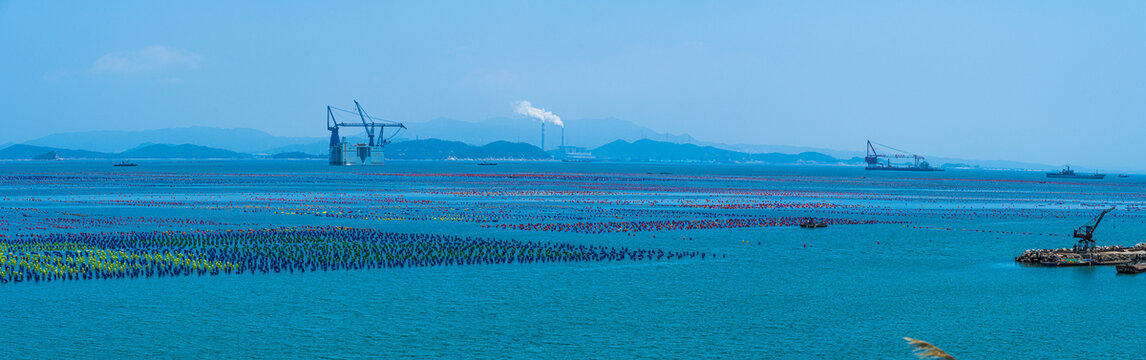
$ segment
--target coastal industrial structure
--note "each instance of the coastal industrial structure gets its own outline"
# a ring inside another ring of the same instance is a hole
[[[866,165],[865,170],[882,170],[905,171],[942,171],[942,169],[933,167],[925,160],[925,157],[914,154],[885,145],[879,143],[879,145],[900,153],[888,154],[878,152],[874,146],[872,141],[868,140],[865,159]],[[911,159],[914,161],[905,165],[896,165],[891,162],[891,158],[902,159]]]
[[[591,162],[597,160],[586,147],[568,146],[563,146],[558,147],[558,157],[564,162]]]
[[[384,161],[384,146],[399,133],[406,128],[402,123],[371,117],[363,109],[355,99],[355,112],[327,105],[327,128],[331,133],[330,137],[329,160],[330,165],[382,165]],[[368,143],[354,143],[347,141],[346,137],[340,136],[339,129],[343,127],[361,127],[365,129],[368,139]],[[358,116],[360,122],[341,122],[335,116],[335,111]],[[389,137],[385,136],[385,129],[388,127],[394,128],[394,132]]]
[[[557,149],[555,157],[564,162],[591,162],[597,160],[586,147],[570,146],[566,146],[565,141],[565,127],[561,125],[560,144]],[[542,149],[544,152],[544,121],[542,124]]]
[[[1135,261],[1146,260],[1146,244],[1141,243],[1133,247],[1113,246],[1096,246],[1093,236],[1095,231],[1106,215],[1116,208],[1112,207],[1104,210],[1072,233],[1072,237],[1079,240],[1072,248],[1052,249],[1036,249],[1028,250],[1015,259],[1016,262],[1053,267],[1076,266],[1112,265],[1124,265]]]

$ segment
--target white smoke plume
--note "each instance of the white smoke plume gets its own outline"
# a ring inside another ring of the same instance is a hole
[[[528,116],[539,120],[540,121],[550,123],[563,128],[564,125],[560,117],[544,109],[537,108],[532,106],[531,102],[527,101],[518,101],[515,105],[515,112],[519,114]]]

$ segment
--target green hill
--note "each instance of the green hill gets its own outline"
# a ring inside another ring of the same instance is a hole
[[[389,144],[385,149],[386,158],[391,159],[426,160],[443,160],[451,158],[460,159],[520,159],[527,160],[548,159],[552,157],[533,145],[522,143],[513,143],[505,141],[498,141],[479,147],[456,141],[448,141],[436,139],[426,139],[397,142]]]
[[[773,164],[828,164],[855,163],[855,159],[846,160],[838,159],[828,155],[816,152],[806,152],[798,154],[784,154],[778,153],[752,154],[716,148],[711,146],[700,146],[692,144],[681,144],[643,139],[630,143],[621,139],[592,150],[592,155],[604,160],[623,161],[686,162],[733,163],[746,163],[751,162]]]
[[[117,157],[113,154],[82,150],[74,150],[49,147],[20,144],[15,144],[0,150],[0,159],[33,159],[38,156],[55,151],[61,158],[68,159],[103,159]]]
[[[481,147],[472,147],[469,158],[486,159],[518,159],[533,160],[550,159],[552,156],[544,152],[538,147],[524,143],[514,143],[506,141],[496,141]]]
[[[279,153],[272,156],[273,159],[324,159],[328,156],[309,154],[301,152],[282,152],[284,153]]]
[[[751,156],[752,160],[764,163],[777,164],[834,164],[847,162],[846,160],[838,159],[828,155],[816,152],[805,152],[798,154],[784,154],[778,153],[754,154]]]
[[[643,139],[630,143],[623,140],[614,141],[592,150],[592,154],[598,158],[625,161],[662,161],[685,162],[744,162],[750,160],[749,154],[745,153],[721,149],[709,146],[700,146],[692,144],[680,144]]]
[[[251,155],[227,150],[189,144],[176,145],[156,144],[152,144],[133,149],[120,153],[118,157],[137,158],[178,159],[220,159],[249,158],[254,157]]]

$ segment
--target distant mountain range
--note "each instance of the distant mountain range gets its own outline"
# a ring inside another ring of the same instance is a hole
[[[591,150],[598,160],[608,161],[655,162],[747,163],[861,165],[863,159],[855,158],[845,160],[815,152],[807,152],[795,155],[774,153],[762,154],[752,154],[692,144],[681,144],[643,139],[633,142],[618,140]],[[118,153],[111,153],[17,144],[0,150],[0,159],[236,159],[264,158],[281,159],[324,159],[326,156],[299,152],[286,152],[273,155],[255,155],[227,150],[188,144],[179,145],[149,144]],[[552,155],[531,144],[497,141],[481,146],[470,145],[463,142],[434,139],[394,142],[385,148],[386,158],[394,160],[430,160],[497,159],[536,160],[553,159]]]
[[[535,146],[523,143],[513,143],[505,141],[498,141],[482,146],[474,146],[456,141],[448,141],[436,139],[428,139],[424,140],[406,141],[389,144],[385,149],[386,159],[436,160],[455,159],[509,159],[532,160],[550,159],[551,156]]]
[[[309,143],[322,139],[312,138],[278,137],[259,130],[249,129],[225,129],[209,127],[188,127],[138,131],[98,131],[63,133],[55,134],[25,142],[28,145],[74,149],[86,149],[92,151],[107,153],[118,153],[149,144],[192,144],[247,153],[260,153],[269,149],[303,143]]]
[[[16,144],[0,150],[0,159],[32,159],[42,155],[54,152],[64,159],[119,159],[123,158],[146,159],[237,159],[252,158],[252,155],[233,151],[188,144],[178,145],[152,144],[117,153],[110,153],[39,146]]]
[[[0,159],[28,159],[55,149],[62,158],[173,158],[239,158],[284,156],[279,154],[294,153],[293,158],[299,158],[298,153],[311,157],[321,157],[328,152],[328,132],[316,131],[315,137],[282,137],[251,129],[225,129],[205,127],[190,127],[139,131],[103,131],[62,133],[31,140],[23,144],[1,147]],[[854,163],[854,158],[863,156],[863,152],[776,145],[726,144],[700,141],[688,135],[665,134],[624,120],[608,118],[571,120],[566,121],[565,144],[593,149],[597,157],[604,159],[648,161],[760,162],[765,163]],[[451,154],[456,158],[506,158],[505,153],[492,150],[476,150],[498,142],[533,144],[534,148],[540,143],[541,127],[537,121],[521,118],[494,118],[479,122],[470,122],[443,118],[421,123],[406,123],[408,130],[399,133],[387,150],[402,158],[431,156],[435,151]],[[1050,170],[1058,166],[1010,161],[988,161],[953,158],[929,157],[932,164],[961,163],[969,167]],[[551,151],[562,143],[561,128],[549,125],[546,129],[546,149]],[[404,143],[421,139],[440,139],[447,150],[429,150],[426,143]],[[195,144],[203,149],[167,149],[160,147],[148,148],[158,144]],[[365,142],[365,136],[344,129],[343,133],[353,142]],[[514,154],[526,158],[535,158],[524,150]],[[658,150],[644,149],[654,143],[662,144]],[[668,148],[669,144],[684,146]],[[145,153],[135,152],[147,148]],[[618,151],[627,153],[622,157]]]
[[[322,154],[328,151],[329,133],[319,128],[314,137],[282,137],[251,129],[226,129],[207,127],[187,127],[139,131],[99,131],[60,133],[27,141],[23,144],[68,149],[80,149],[108,153],[117,153],[146,144],[192,144],[253,154],[275,154],[287,152],[301,152],[311,154]],[[687,134],[682,135],[661,133],[625,120],[608,118],[571,120],[566,121],[565,144],[573,146],[595,148],[617,140],[634,141],[645,139],[675,143],[688,143],[750,153],[772,152],[793,153],[813,151],[840,157],[855,157],[857,152],[793,146],[726,144],[700,141]],[[478,146],[500,141],[540,145],[541,129],[539,121],[522,118],[493,118],[478,122],[471,122],[439,117],[428,122],[406,123],[408,129],[399,133],[394,142],[423,139],[437,139],[462,142]],[[561,144],[561,127],[546,126],[546,150],[552,150]],[[343,129],[343,135],[349,135],[352,140],[365,142],[365,135],[358,129]],[[386,136],[392,134],[388,129]]]
[[[592,150],[593,155],[602,159],[621,161],[656,161],[689,162],[788,164],[856,165],[863,165],[863,158],[840,159],[818,152],[805,152],[798,154],[764,153],[753,154],[722,149],[711,146],[703,146],[692,144],[680,144],[643,139],[631,143],[623,140],[617,140]]]
[[[672,143],[710,146],[728,150],[752,153],[781,152],[785,153],[818,152],[838,157],[851,157],[863,154],[861,152],[805,147],[774,145],[727,144],[701,141],[687,134],[672,134],[659,132],[632,122],[614,118],[578,119],[565,121],[565,145],[596,148],[617,140],[632,142],[644,139]],[[400,135],[399,139],[417,139],[434,138],[466,142],[472,144],[483,144],[497,140],[505,140],[515,142],[525,142],[540,146],[541,134],[541,124],[535,120],[522,118],[493,118],[478,122],[471,122],[445,118],[439,118],[427,122],[406,124],[409,129]],[[561,128],[549,125],[545,129],[546,149],[553,149],[560,145],[562,139]]]

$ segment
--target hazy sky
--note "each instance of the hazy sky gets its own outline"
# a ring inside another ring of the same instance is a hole
[[[861,150],[867,138],[927,155],[979,159],[1007,159],[1096,167],[1146,167],[1146,2],[872,1],[621,2],[370,1],[360,2],[104,1],[0,1],[0,143],[23,141],[57,132],[96,130],[135,130],[198,125],[257,128],[277,135],[323,137],[326,104],[348,107],[358,98],[374,116],[417,123],[441,116],[472,121],[493,117],[514,117],[513,101],[528,100],[561,116],[571,128],[578,118],[616,117],[663,131],[719,142],[794,145]]]

